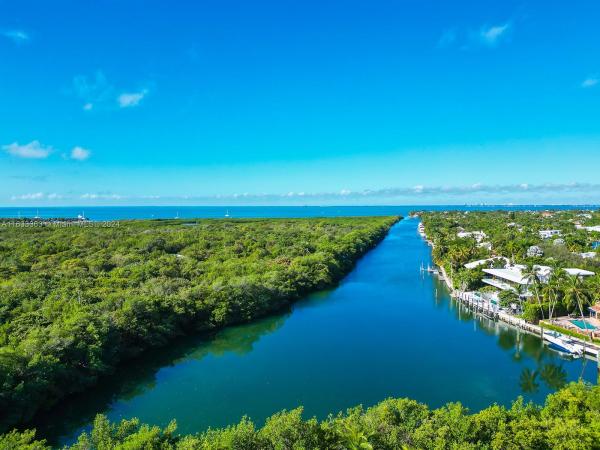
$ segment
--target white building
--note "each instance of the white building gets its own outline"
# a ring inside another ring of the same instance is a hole
[[[561,230],[540,230],[539,233],[540,238],[544,239],[548,239],[555,236],[560,236],[561,234]]]
[[[461,231],[457,233],[457,237],[462,238],[472,237],[473,238],[479,243],[481,243],[488,236],[482,231],[475,231],[469,232],[465,231]]]
[[[597,226],[586,226],[580,227],[578,228],[585,229],[586,231],[595,232],[600,232],[600,225],[595,225]]]
[[[501,260],[505,263],[505,268],[509,263],[509,259],[505,257],[491,257],[493,258],[481,259],[483,260],[478,260],[465,264],[464,267],[468,269],[473,269],[483,265],[487,265],[489,268],[495,260]]]
[[[523,291],[530,283],[530,279],[522,274],[527,266],[518,265],[508,266],[502,269],[483,268],[483,272],[491,276],[482,279],[483,283],[493,286],[501,290],[517,290],[520,286]],[[538,265],[533,266],[537,277],[542,283],[546,283],[550,280],[552,273],[552,268],[548,266]],[[583,277],[592,276],[596,273],[587,270],[576,268],[565,268],[564,270],[568,275],[572,276]]]

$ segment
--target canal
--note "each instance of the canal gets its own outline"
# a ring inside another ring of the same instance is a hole
[[[508,405],[518,396],[537,402],[566,382],[581,378],[596,382],[596,364],[590,361],[565,359],[543,346],[539,338],[513,330],[502,324],[475,317],[451,299],[442,283],[434,277],[420,273],[419,266],[430,262],[430,250],[416,232],[417,221],[409,219],[396,224],[382,243],[362,259],[351,273],[334,289],[313,295],[295,304],[290,310],[251,324],[229,328],[211,337],[193,337],[180,340],[167,348],[148,353],[143,360],[134,361],[93,390],[65,402],[36,422],[39,432],[54,444],[72,442],[74,437],[89,426],[95,414],[104,413],[112,420],[137,417],[143,422],[165,426],[173,418],[177,419],[179,433],[192,433],[211,427],[222,427],[239,421],[244,414],[259,424],[279,410],[304,406],[305,415],[320,418],[358,404],[370,406],[388,397],[410,397],[435,407],[458,400],[472,410],[479,410],[493,403]]]

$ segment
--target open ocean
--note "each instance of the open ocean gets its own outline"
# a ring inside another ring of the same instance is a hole
[[[74,207],[0,207],[0,218],[33,218],[37,216],[43,219],[58,218],[75,218],[80,214],[93,221],[102,221],[136,219],[210,218],[225,218],[227,213],[231,219],[240,218],[291,218],[314,217],[363,216],[377,216],[398,215],[407,216],[410,211],[417,210],[522,210],[569,209],[597,209],[599,205],[434,205],[401,205],[397,206],[100,206],[88,207],[84,206]]]

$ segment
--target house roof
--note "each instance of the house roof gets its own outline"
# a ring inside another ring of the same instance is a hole
[[[596,273],[594,272],[577,268],[566,268],[564,269],[569,275],[576,276],[592,276]]]
[[[486,263],[493,261],[497,259],[503,259],[507,265],[509,261],[508,258],[504,257],[491,257],[493,258],[489,258],[473,261],[468,263],[463,266],[468,269],[473,269],[480,266],[485,264]]]
[[[596,303],[588,308],[588,309],[593,311],[597,313],[600,313],[600,303]]]
[[[483,269],[483,272],[487,273],[493,276],[516,283],[524,285],[527,284],[527,280],[522,276],[521,269],[512,267],[508,269]]]
[[[500,269],[483,269],[484,272],[499,278],[523,285],[529,284],[527,277],[523,277],[522,271],[526,269],[525,265],[517,264],[508,268]],[[542,280],[549,276],[552,270],[550,266],[534,265],[533,267],[539,279]]]

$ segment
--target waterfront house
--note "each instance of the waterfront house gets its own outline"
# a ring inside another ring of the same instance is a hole
[[[506,267],[509,263],[509,259],[504,257],[491,257],[493,258],[489,258],[473,261],[468,263],[464,265],[465,268],[470,269],[474,269],[478,267],[483,265],[487,265],[487,267],[492,267],[494,261],[500,261],[504,262],[505,266]]]
[[[482,282],[502,290],[525,291],[523,295],[527,295],[526,287],[530,284],[530,279],[522,274],[527,268],[523,265],[516,264],[512,266],[508,265],[503,269],[487,268],[482,269],[485,274],[490,275],[482,279]],[[552,268],[548,266],[538,265],[533,266],[537,277],[541,283],[548,283],[552,274]],[[568,275],[582,278],[595,275],[595,272],[577,268],[565,268],[564,270]]]
[[[527,281],[523,277],[520,271],[513,268],[494,269],[490,268],[488,269],[484,268],[483,272],[490,276],[482,278],[482,282],[503,291],[506,290],[514,290],[512,291],[522,290],[521,286],[527,286]]]
[[[524,291],[530,282],[529,278],[524,276],[523,273],[527,266],[517,264],[512,266],[508,265],[504,268],[498,269],[494,268],[484,269],[482,270],[490,277],[483,278],[482,282],[502,290]],[[543,282],[547,282],[551,272],[551,268],[547,266],[534,265],[537,277]]]
[[[539,233],[540,238],[543,239],[548,239],[555,236],[560,236],[561,234],[561,230],[540,230]]]

